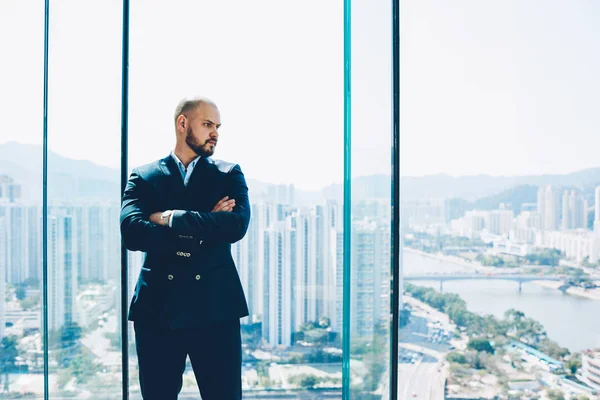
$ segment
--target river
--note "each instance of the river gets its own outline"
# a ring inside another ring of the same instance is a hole
[[[482,281],[452,281],[444,282],[442,291],[457,293],[467,302],[467,306],[470,311],[502,317],[505,311],[512,308],[522,311],[527,316],[539,321],[545,328],[550,338],[571,351],[579,351],[590,348],[600,348],[600,301],[568,295],[556,290],[541,287],[533,283],[523,283],[522,292],[518,292],[518,283],[509,281]],[[413,252],[405,251],[403,255],[403,271],[404,275],[446,272],[465,272],[465,267],[448,261],[433,259]],[[439,281],[420,281],[419,285],[431,287],[439,291]]]

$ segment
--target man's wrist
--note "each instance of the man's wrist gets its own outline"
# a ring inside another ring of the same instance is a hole
[[[172,225],[172,220],[173,210],[167,210],[162,213],[161,218],[162,225],[171,227]]]

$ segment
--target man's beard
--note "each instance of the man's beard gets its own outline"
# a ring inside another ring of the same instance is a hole
[[[214,145],[211,146],[207,140],[202,146],[197,140],[193,134],[193,132],[190,126],[188,126],[186,137],[186,144],[198,155],[204,157],[211,157],[214,153]]]

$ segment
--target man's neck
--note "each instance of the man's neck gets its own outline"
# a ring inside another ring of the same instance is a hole
[[[195,152],[190,149],[181,149],[176,147],[173,151],[173,152],[181,162],[184,166],[186,169],[192,161],[198,157],[198,156]]]

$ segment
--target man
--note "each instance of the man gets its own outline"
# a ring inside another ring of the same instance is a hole
[[[176,147],[167,158],[134,169],[124,192],[120,219],[123,242],[129,250],[147,252],[130,307],[129,318],[134,324],[142,396],[146,400],[176,400],[181,388],[186,359],[189,355],[203,400],[241,399],[241,351],[240,318],[248,315],[248,308],[239,277],[231,255],[230,244],[244,238],[251,214],[245,177],[238,165],[211,159],[219,140],[220,114],[216,105],[207,98],[180,101],[175,113]]]

